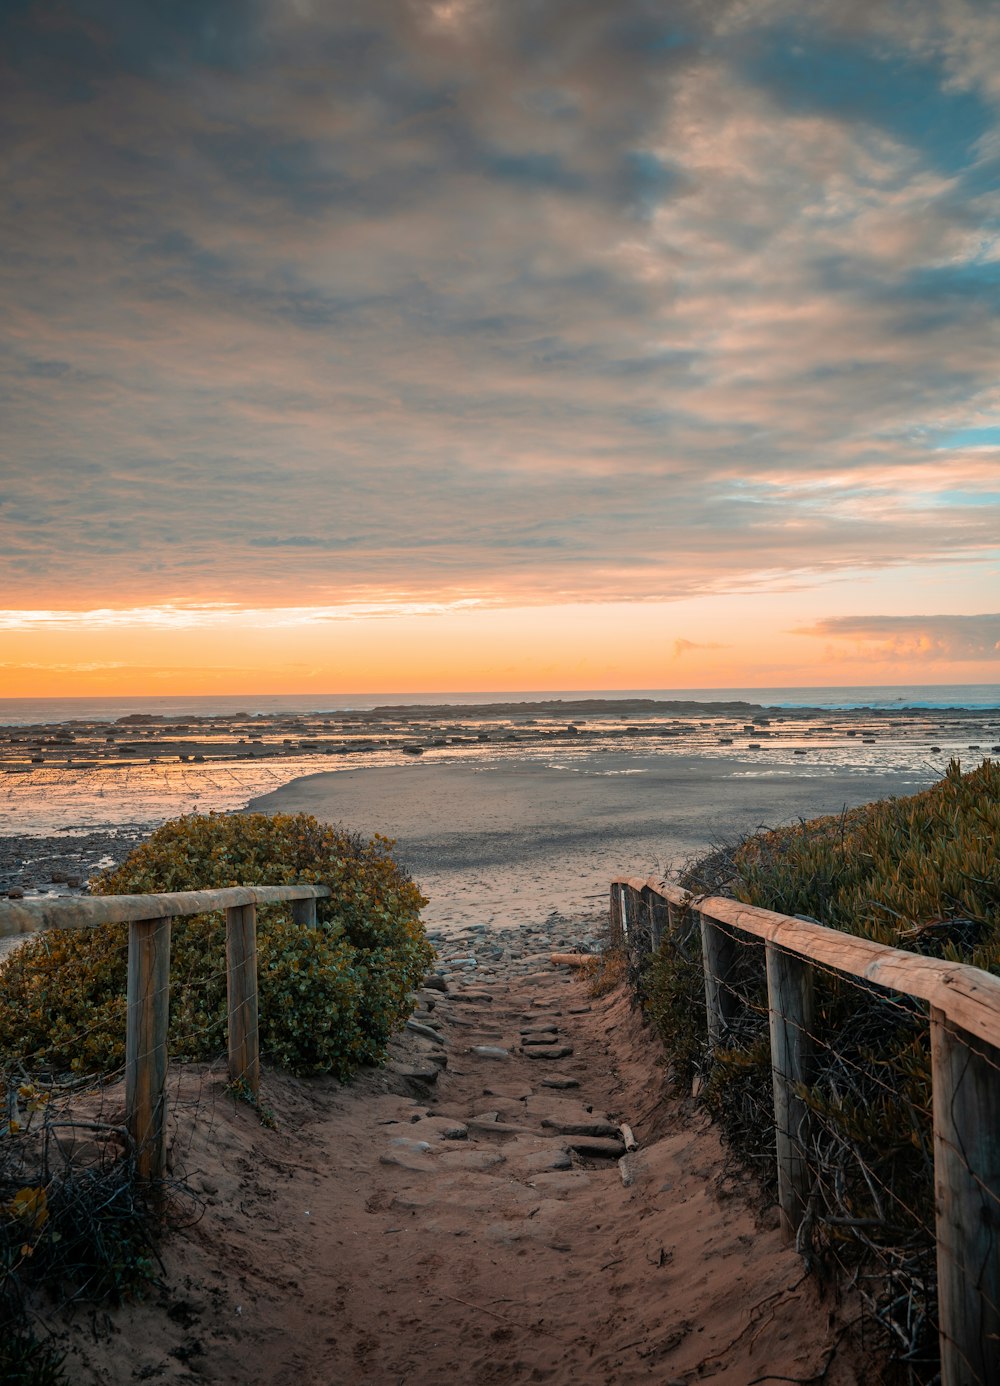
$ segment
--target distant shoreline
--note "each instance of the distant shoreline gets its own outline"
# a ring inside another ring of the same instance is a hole
[[[393,693],[213,694],[0,698],[0,728],[81,721],[109,723],[133,713],[166,720],[308,715],[397,715],[436,712],[442,715],[472,714],[480,709],[509,709],[511,715],[532,715],[532,709],[604,706],[610,713],[632,706],[640,716],[643,709],[675,707],[710,714],[724,708],[827,713],[850,710],[893,711],[1000,711],[1000,683],[974,684],[838,685],[667,689],[438,691]]]
[[[741,700],[710,704],[691,699],[555,697],[527,702],[490,702],[458,708],[442,704],[412,703],[341,712],[202,713],[177,717],[160,710],[124,713],[112,723],[93,717],[0,728],[0,835],[41,836],[116,828],[147,828],[185,813],[234,810],[282,785],[325,768],[347,773],[420,763],[471,767],[537,765],[583,773],[638,774],[695,754],[709,763],[734,756],[749,756],[752,776],[808,773],[821,780],[835,774],[943,773],[950,758],[1000,754],[1000,708],[778,708]]]

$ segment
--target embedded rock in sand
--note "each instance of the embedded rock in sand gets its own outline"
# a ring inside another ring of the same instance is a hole
[[[565,1142],[569,1149],[586,1158],[618,1159],[625,1154],[625,1147],[623,1141],[597,1137],[577,1136],[566,1136]]]
[[[386,1066],[387,1070],[401,1077],[427,1083],[435,1083],[441,1070],[436,1063],[431,1062],[423,1063],[409,1063],[397,1060],[390,1060]]]
[[[551,1045],[525,1048],[523,1052],[525,1058],[536,1060],[555,1060],[570,1056],[574,1053],[572,1046],[566,1045]]]
[[[569,1171],[572,1167],[572,1160],[566,1145],[559,1141],[521,1135],[505,1147],[505,1154],[511,1170],[517,1175],[528,1176],[551,1171]]]
[[[448,1168],[477,1172],[485,1171],[505,1163],[505,1156],[496,1148],[468,1147],[443,1150],[437,1158],[438,1163]]]
[[[417,1138],[432,1138],[444,1141],[466,1140],[468,1136],[468,1127],[462,1122],[447,1117],[434,1115],[427,1115],[412,1125]]]
[[[562,1135],[601,1138],[618,1138],[618,1127],[613,1123],[592,1118],[578,1121],[562,1121],[558,1119],[545,1118],[542,1122],[542,1126],[550,1128]]]
[[[408,1019],[405,1026],[407,1030],[437,1045],[443,1045],[447,1043],[447,1038],[429,1025],[412,1019]]]

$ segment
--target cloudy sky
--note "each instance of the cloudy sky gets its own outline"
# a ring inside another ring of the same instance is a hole
[[[995,681],[1000,675],[1000,8],[990,0],[701,0],[143,0],[0,1],[0,692],[337,691]]]

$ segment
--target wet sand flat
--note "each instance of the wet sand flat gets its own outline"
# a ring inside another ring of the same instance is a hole
[[[445,929],[477,922],[503,924],[535,921],[554,911],[572,918],[602,912],[612,876],[662,874],[697,851],[757,828],[842,810],[873,799],[913,793],[936,779],[935,768],[880,771],[779,767],[743,757],[609,755],[595,765],[560,768],[530,763],[485,766],[429,763],[324,773],[303,777],[250,802],[250,811],[305,812],[367,834],[379,832],[397,840],[397,853],[431,899],[424,916],[430,926]]]

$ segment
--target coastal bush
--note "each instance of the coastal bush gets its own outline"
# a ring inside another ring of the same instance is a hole
[[[52,1303],[119,1304],[144,1297],[155,1284],[159,1261],[155,1245],[158,1225],[135,1178],[132,1160],[117,1158],[120,1150],[114,1125],[91,1121],[80,1109],[74,1111],[62,1083],[48,1085],[12,1079],[0,1095],[7,1118],[0,1128],[0,1381],[17,1386],[68,1386],[59,1324],[53,1322]],[[88,1150],[82,1158],[74,1158],[72,1151]]]
[[[332,1072],[344,1078],[359,1064],[381,1061],[390,1032],[407,1017],[406,995],[419,981],[433,955],[418,914],[426,900],[392,855],[390,841],[378,836],[368,841],[304,815],[189,815],[162,825],[120,865],[91,882],[94,894],[120,894],[298,883],[326,884],[332,896],[318,901],[318,928],[309,931],[293,923],[290,905],[261,907],[257,913],[261,1058],[296,1073]],[[105,1073],[119,1068],[124,1058],[127,927],[111,925],[93,929],[49,932],[30,938],[0,971],[0,1058],[18,1059],[28,1067]],[[226,1045],[225,925],[216,912],[174,921],[171,948],[170,1050],[172,1057],[192,1060],[214,1058]]]
[[[933,1237],[933,1176],[929,1029],[924,1004],[818,967],[815,971],[816,1042],[810,1086],[801,1093],[808,1107],[807,1127],[800,1135],[808,1150],[813,1186],[800,1246],[812,1261],[849,1268],[875,1316],[920,1381],[933,1376],[936,1350]],[[988,760],[965,775],[954,761],[941,781],[923,792],[752,835],[731,849],[720,850],[687,868],[681,883],[697,893],[719,894],[895,946],[1000,973],[1000,763]],[[742,934],[731,986],[740,1000],[722,1048],[708,1052],[700,943],[693,925],[683,917],[650,962],[647,1009],[676,1072],[686,1083],[700,1073],[702,1099],[720,1123],[735,1154],[759,1171],[773,1195],[773,1118],[763,945]]]

